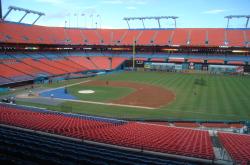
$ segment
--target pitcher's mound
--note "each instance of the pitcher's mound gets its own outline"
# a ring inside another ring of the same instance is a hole
[[[92,90],[81,90],[79,91],[78,92],[78,93],[83,94],[92,94],[96,92]]]

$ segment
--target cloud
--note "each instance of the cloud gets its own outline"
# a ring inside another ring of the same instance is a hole
[[[111,4],[123,4],[125,2],[121,0],[105,0],[103,1],[102,2],[102,3]]]
[[[134,6],[130,6],[126,7],[128,10],[135,10],[137,8]]]
[[[64,3],[64,0],[35,0],[38,2],[52,4],[59,4]]]
[[[145,1],[142,0],[140,1],[136,1],[135,4],[139,5],[143,5],[147,4],[147,1],[143,0]]]
[[[65,18],[68,14],[64,12],[66,11],[59,11],[61,12],[51,13],[47,14],[47,17],[51,19],[52,18],[58,19],[59,18]]]
[[[202,12],[202,14],[217,14],[225,12],[227,10],[221,9],[212,9],[214,10],[210,10]]]
[[[101,3],[110,4],[115,4],[113,5],[120,4],[124,4],[139,5],[143,5],[147,4],[147,0],[137,0],[139,1],[133,0],[104,0],[102,1],[101,2]]]

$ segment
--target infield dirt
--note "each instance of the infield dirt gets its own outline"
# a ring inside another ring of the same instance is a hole
[[[97,86],[105,86],[118,87],[122,87],[131,88],[135,90],[134,92],[128,95],[116,100],[111,101],[111,103],[129,105],[142,106],[155,108],[159,108],[165,105],[166,105],[175,99],[175,95],[173,92],[162,87],[151,85],[139,83],[130,82],[116,81],[105,81],[95,80],[97,81],[92,81],[85,83],[84,84],[84,85]]]

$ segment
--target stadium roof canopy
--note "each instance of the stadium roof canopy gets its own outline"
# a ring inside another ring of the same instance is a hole
[[[144,20],[150,20],[152,19],[157,20],[159,28],[161,28],[161,25],[160,20],[163,19],[173,19],[175,23],[175,29],[176,27],[176,19],[180,18],[176,16],[152,16],[148,17],[126,17],[122,19],[126,21],[129,28],[130,30],[130,26],[129,21],[132,20],[141,20],[142,22],[143,27],[144,29],[146,28],[144,22]]]
[[[45,15],[44,13],[32,10],[22,8],[14,6],[9,6],[7,13],[4,15],[3,20],[5,20],[7,16],[11,13],[12,10],[17,11],[24,11],[25,13],[22,18],[17,22],[20,23],[21,23],[24,18],[29,14],[34,14],[38,15],[37,19],[31,24],[34,25],[40,18],[40,17]]]
[[[229,27],[230,19],[237,18],[246,18],[246,21],[245,28],[249,27],[248,26],[250,15],[228,15],[230,16],[225,16],[226,19],[228,19],[227,26],[228,29]]]

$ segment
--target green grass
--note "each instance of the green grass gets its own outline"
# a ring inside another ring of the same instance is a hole
[[[118,107],[109,106],[67,102],[63,103],[65,105],[69,105],[73,107],[73,112],[111,117],[126,118],[165,119],[190,119],[213,120],[250,120],[250,77],[230,76],[209,75],[203,74],[182,74],[158,72],[130,72],[128,73],[121,73],[104,76],[99,76],[93,79],[116,81],[132,81],[134,82],[151,84],[169,89],[176,93],[176,100],[166,106],[159,109],[152,110]],[[107,95],[101,95],[96,98],[88,98],[92,100],[105,101],[116,98],[112,96],[117,90],[125,93],[115,94],[117,97],[121,97],[127,93],[120,89],[116,89],[114,88],[112,93],[109,89],[103,91],[103,93],[110,93]],[[194,82],[201,78],[205,81],[205,85],[198,85]],[[61,110],[56,106],[47,106],[47,108],[55,110]],[[28,105],[31,103],[22,103]],[[56,85],[60,87],[60,83]],[[45,105],[37,105],[43,107]]]
[[[118,87],[114,87],[106,86],[104,87],[102,86],[76,85],[68,88],[67,88],[70,94],[76,96],[78,99],[83,100],[96,101],[107,102],[113,100],[118,99],[129,94],[133,92],[134,90],[130,88]],[[93,94],[81,94],[77,92],[81,90],[92,90],[96,92]]]
[[[88,79],[84,78],[86,79],[74,79],[62,81],[51,83],[53,84],[40,84],[36,86],[41,86],[47,88],[54,88],[64,86],[70,84],[79,83],[83,81],[87,81]],[[92,78],[88,78],[90,79]]]

